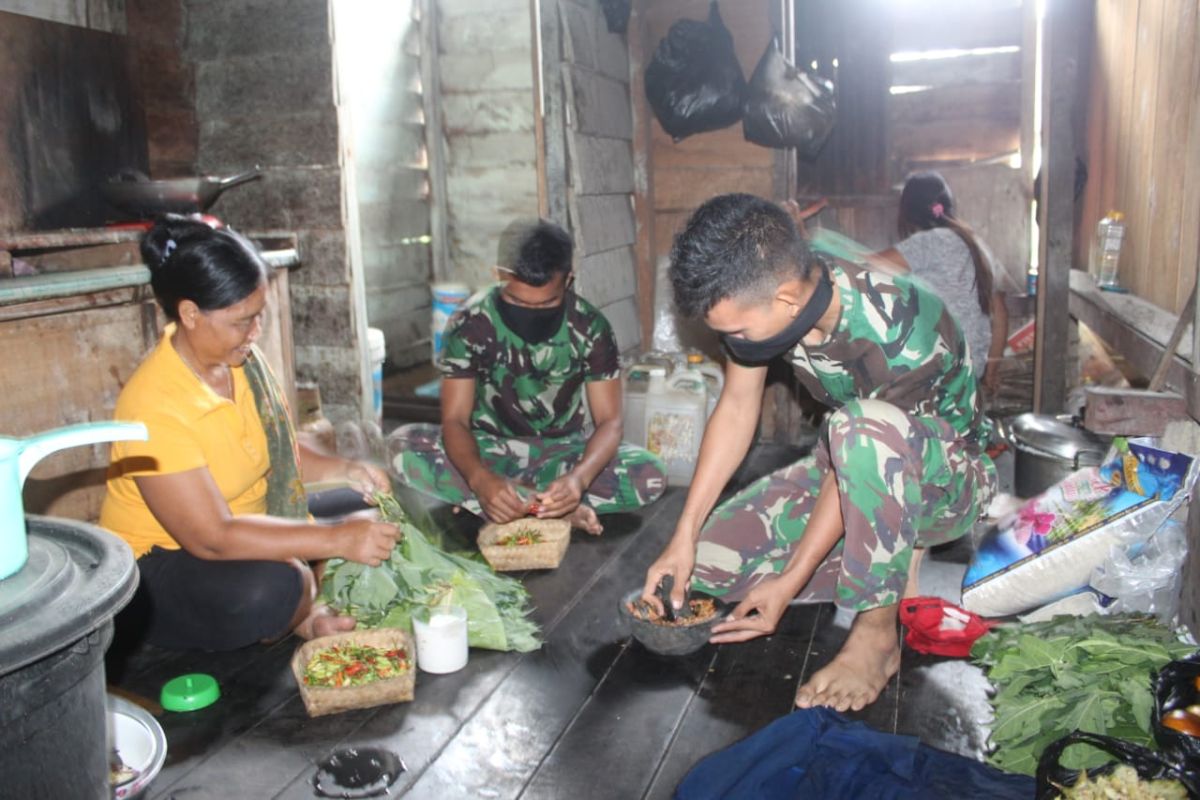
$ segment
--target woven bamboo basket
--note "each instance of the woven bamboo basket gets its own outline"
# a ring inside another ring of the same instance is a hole
[[[481,552],[495,571],[516,571],[532,569],[553,569],[559,566],[570,542],[570,523],[561,519],[524,518],[504,524],[488,523],[479,533],[478,542]],[[496,543],[510,534],[523,529],[530,529],[542,535],[542,540],[532,545],[505,546]]]
[[[290,664],[310,718],[355,709],[413,700],[416,668],[415,651],[411,637],[406,631],[395,627],[354,631],[317,638],[304,643],[294,655]],[[375,681],[361,686],[337,687],[316,687],[305,684],[304,674],[309,661],[318,651],[337,645],[352,645],[350,644],[383,648],[402,647],[408,656],[410,669],[398,677]]]

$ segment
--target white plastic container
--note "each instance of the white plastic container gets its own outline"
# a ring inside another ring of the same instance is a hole
[[[432,359],[434,364],[439,363],[442,349],[443,336],[447,322],[457,309],[470,297],[471,292],[468,284],[453,282],[451,283],[436,283],[431,285],[432,299],[431,325]]]
[[[375,328],[368,328],[367,335],[369,361],[371,365],[374,421],[377,425],[382,426],[383,405],[383,365],[386,358],[386,337],[382,330]]]
[[[656,351],[649,351],[640,357],[638,361],[625,369],[623,375],[623,441],[641,447],[646,447],[645,418],[645,400],[650,380],[650,370],[655,369],[659,370],[664,378],[673,372],[672,362],[667,355]]]
[[[724,381],[724,372],[721,366],[700,353],[689,353],[687,357],[687,369],[702,375],[705,379],[707,391],[707,400],[706,417],[711,417],[723,389]]]
[[[417,663],[421,670],[435,674],[443,674],[455,672],[463,668],[468,662],[468,643],[467,614],[464,608],[454,606],[418,610],[413,616],[412,620],[417,653]]]
[[[663,459],[667,468],[668,481],[674,485],[689,485],[695,469],[707,417],[707,388],[705,376],[690,370],[684,370],[667,377],[661,368],[651,369],[646,396],[645,431],[648,449]]]

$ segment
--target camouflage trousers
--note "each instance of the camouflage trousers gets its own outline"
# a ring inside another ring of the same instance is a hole
[[[937,545],[962,537],[980,517],[995,490],[995,469],[987,455],[963,439],[942,419],[912,416],[881,400],[855,400],[830,415],[815,453],[755,482],[716,508],[700,533],[693,588],[736,601],[766,577],[782,572],[802,539],[824,475],[833,470],[845,532],[796,598],[800,602],[834,602],[841,607],[859,611],[897,603],[904,592],[914,548]]]
[[[479,502],[445,453],[440,426],[419,423],[402,426],[390,437],[400,446],[393,458],[393,473],[400,482],[416,490],[483,516]],[[584,435],[551,439],[533,438],[509,439],[476,432],[475,437],[482,459],[490,470],[529,490],[540,490],[572,469],[583,457],[587,441]],[[582,501],[600,514],[635,510],[656,500],[666,488],[665,466],[657,456],[642,448],[622,443],[615,457],[586,489]]]

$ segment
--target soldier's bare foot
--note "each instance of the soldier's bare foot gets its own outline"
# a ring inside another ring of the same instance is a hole
[[[305,639],[311,639],[319,637],[353,630],[356,625],[356,619],[348,615],[339,615],[327,605],[314,605],[308,617],[301,622],[294,630],[297,635]]]
[[[573,528],[579,528],[592,535],[600,535],[603,531],[603,527],[595,511],[591,507],[581,503],[568,518],[568,520]]]
[[[919,581],[919,569],[925,553],[925,548],[915,548],[910,565],[905,589],[902,597],[906,599],[920,596]]]
[[[830,664],[813,674],[809,680],[798,689],[795,699],[796,706],[802,708],[826,706],[841,712],[849,710],[858,711],[875,701],[899,667],[901,654],[896,627],[897,608],[893,605],[863,612],[859,614],[843,647]]]

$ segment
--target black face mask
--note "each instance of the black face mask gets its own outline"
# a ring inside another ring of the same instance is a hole
[[[528,344],[540,344],[552,338],[560,329],[564,316],[569,294],[564,294],[563,301],[554,307],[544,308],[532,308],[513,304],[504,299],[503,295],[498,292],[496,296],[496,305],[500,316],[505,325]]]
[[[725,335],[721,336],[722,343],[734,360],[742,363],[755,364],[764,363],[790,350],[808,333],[827,310],[831,302],[833,294],[833,286],[827,269],[822,268],[822,276],[805,306],[786,328],[779,333],[766,339],[754,341]]]

